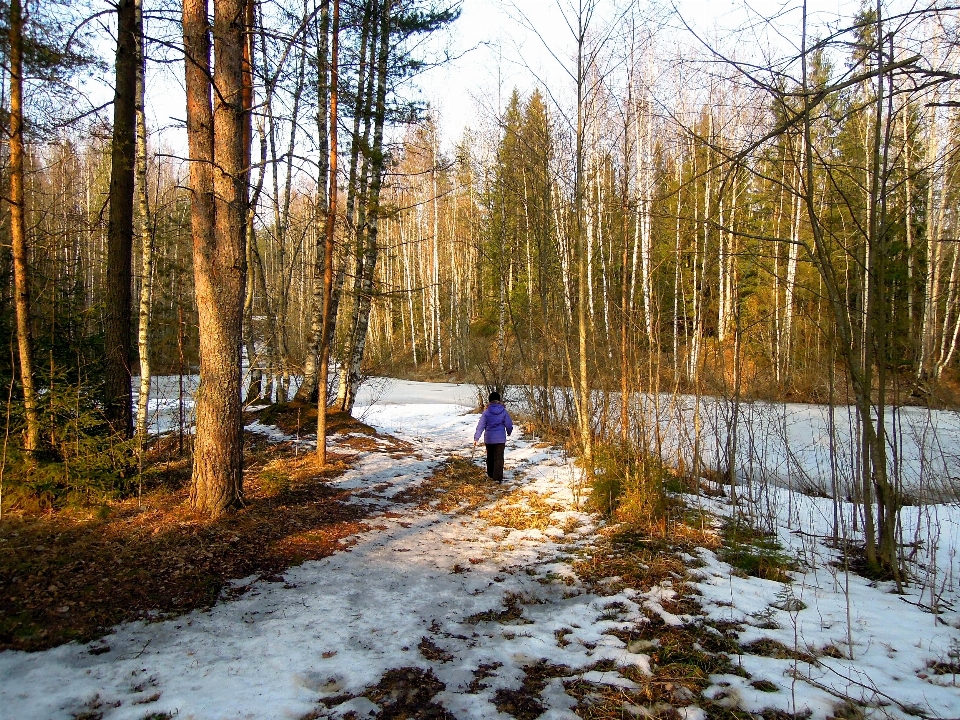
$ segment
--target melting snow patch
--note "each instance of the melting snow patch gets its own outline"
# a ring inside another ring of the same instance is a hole
[[[577,576],[570,553],[587,560],[598,520],[577,507],[579,469],[563,454],[516,438],[508,445],[506,463],[515,487],[557,506],[544,530],[489,526],[475,515],[440,512],[392,502],[391,497],[424,481],[447,457],[468,455],[477,415],[464,415],[473,390],[393,383],[384,390],[395,404],[374,404],[361,409],[366,422],[415,448],[397,457],[378,451],[360,453],[353,468],[331,482],[340,489],[357,491],[351,500],[390,510],[390,516],[377,517],[349,550],[287,570],[282,582],[265,582],[252,576],[231,582],[235,592],[209,610],[155,623],[132,623],[114,628],[108,652],[90,654],[89,647],[70,644],[39,653],[0,652],[0,714],[10,718],[67,720],[85,713],[95,697],[102,720],[140,720],[147,712],[197,718],[255,717],[267,720],[317,714],[321,717],[374,716],[404,698],[439,704],[459,719],[498,717],[497,700],[519,692],[536,667],[561,667],[563,677],[539,677],[542,688],[530,701],[544,708],[541,720],[572,720],[575,704],[563,685],[575,679],[632,692],[639,687],[616,670],[587,669],[615,666],[653,675],[651,656],[663,651],[656,638],[649,639],[647,613],[662,621],[666,633],[691,624],[696,618],[668,611],[679,592],[667,582],[649,589],[623,587],[623,578],[607,578],[599,587],[618,594],[599,598]],[[937,570],[940,612],[929,613],[929,592],[910,586],[903,596],[835,566],[837,553],[821,540],[830,536],[831,501],[765,488],[779,528],[796,528],[801,517],[808,535],[780,532],[785,555],[805,560],[790,585],[743,575],[704,549],[690,556],[699,566],[695,583],[704,614],[695,621],[724,627],[728,642],[757,648],[730,659],[753,677],[712,674],[706,696],[718,705],[758,714],[811,712],[814,720],[833,716],[840,695],[866,704],[875,716],[960,718],[960,697],[951,674],[960,662],[956,557],[947,548],[960,548],[960,509],[937,505],[940,553],[929,561]],[[731,512],[723,503],[693,497],[690,501],[717,515]],[[247,428],[278,441],[296,439],[256,422]],[[694,706],[674,708],[683,720],[706,720],[704,709]],[[913,532],[922,527],[922,509],[905,509],[904,519]],[[634,699],[623,712],[651,713]],[[399,404],[418,392],[429,393],[423,402]],[[318,698],[345,700],[329,709]],[[644,628],[644,640],[629,636]]]

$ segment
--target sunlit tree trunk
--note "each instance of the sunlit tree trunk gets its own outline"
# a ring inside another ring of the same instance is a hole
[[[336,403],[343,411],[352,406],[350,398],[351,381],[350,376],[352,359],[356,352],[358,337],[360,295],[364,274],[364,229],[366,225],[367,193],[372,157],[370,147],[370,134],[372,129],[378,74],[377,48],[383,46],[379,34],[386,31],[382,26],[382,13],[378,12],[379,1],[368,0],[365,9],[362,36],[368,39],[368,58],[360,64],[367,67],[365,78],[358,78],[356,104],[360,109],[355,111],[354,131],[352,136],[351,161],[346,200],[346,213],[349,231],[353,238],[353,249],[347,252],[345,262],[353,276],[353,282],[343,314],[347,323],[339,377],[338,393]],[[411,295],[411,332],[415,333],[412,304],[413,300]],[[363,120],[363,132],[359,132],[361,116]]]
[[[21,385],[23,390],[26,425],[23,448],[30,454],[39,448],[40,423],[34,379],[30,278],[25,211],[24,178],[23,87],[23,20],[20,0],[11,0],[9,8],[10,115],[9,124],[9,178],[10,227],[13,259],[15,304]]]
[[[592,313],[588,314],[588,300],[593,297],[590,284],[591,252],[591,239],[584,229],[584,180],[585,148],[587,73],[590,68],[586,54],[586,45],[590,13],[582,8],[576,19],[577,66],[576,73],[577,106],[576,117],[576,161],[574,193],[575,233],[574,240],[578,279],[577,317],[578,362],[576,402],[580,440],[585,468],[588,476],[592,476],[593,445],[593,428],[591,382],[588,359],[588,337],[592,324]]]
[[[246,269],[244,239],[248,169],[243,166],[243,65],[246,0],[220,0],[215,6],[213,32],[215,38],[213,82],[211,87],[209,23],[206,0],[184,0],[183,11],[188,135],[192,198],[191,218],[194,246],[194,277],[200,335],[200,384],[196,396],[196,425],[191,500],[195,508],[216,517],[242,501],[242,431],[240,393],[241,374],[240,357],[242,310]],[[211,90],[215,90],[215,102],[211,107]]]
[[[266,143],[261,122],[257,131],[260,138],[259,167],[258,176],[247,204],[245,234],[245,256],[247,268],[243,309],[243,315],[246,328],[243,339],[248,366],[249,381],[243,404],[248,406],[272,394],[272,386],[266,393],[263,381],[263,354],[257,350],[254,316],[254,301],[256,296],[258,263],[257,238],[254,220],[265,177],[266,167]],[[256,20],[254,0],[247,0],[247,26],[248,30],[244,51],[244,109],[247,114],[244,120],[244,160],[248,173],[252,172],[253,152],[253,87],[254,43]],[[261,279],[264,288],[266,282]]]
[[[310,332],[301,385],[295,398],[305,402],[318,402],[318,367],[323,321],[325,248],[327,243],[321,241],[321,229],[325,228],[328,214],[329,186],[329,133],[332,129],[329,119],[327,99],[331,88],[328,77],[329,12],[330,0],[322,0],[320,7],[320,20],[318,32],[317,75],[318,100],[317,119],[317,139],[319,160],[316,217],[315,225],[317,229],[313,265],[313,280],[310,309]]]
[[[933,377],[935,364],[935,347],[940,299],[941,248],[940,237],[944,202],[936,203],[936,187],[939,182],[936,163],[938,147],[936,107],[931,106],[928,110],[928,129],[926,163],[929,174],[927,192],[926,253],[926,277],[923,321],[921,331],[921,356],[919,366],[919,374],[921,378]]]
[[[153,259],[155,240],[148,196],[147,153],[147,142],[144,106],[145,60],[142,12],[142,0],[134,0],[136,19],[137,68],[135,105],[136,111],[136,179],[140,217],[141,256],[141,285],[138,324],[138,344],[140,376],[135,432],[141,443],[146,436],[148,424],[148,413],[151,385],[151,366],[150,317],[153,299],[154,263]]]
[[[793,322],[795,307],[795,298],[796,280],[800,243],[800,224],[802,204],[800,193],[795,193],[791,205],[792,210],[790,243],[788,247],[784,296],[784,316],[782,328],[782,336],[778,342],[782,357],[782,376],[786,377],[790,373],[792,353]],[[799,170],[802,174],[802,162]]]
[[[378,235],[380,215],[380,194],[383,182],[384,158],[383,136],[386,112],[386,98],[390,31],[393,0],[383,0],[379,37],[380,45],[377,60],[376,80],[377,86],[374,113],[373,143],[371,148],[370,177],[370,189],[365,203],[366,207],[363,227],[364,249],[360,290],[358,300],[356,335],[349,361],[349,370],[344,410],[352,412],[361,377],[360,372],[366,343],[378,250]]]
[[[325,231],[322,324],[318,374],[318,423],[317,450],[318,460],[321,465],[326,464],[327,396],[327,382],[329,373],[330,339],[329,329],[332,322],[333,258],[337,203],[337,123],[338,117],[337,98],[338,76],[339,20],[339,0],[333,0],[333,7],[329,95],[329,198]]]

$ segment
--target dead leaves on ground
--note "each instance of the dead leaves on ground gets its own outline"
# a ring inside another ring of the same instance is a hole
[[[328,483],[348,469],[354,456],[332,451],[325,468],[318,468],[313,455],[289,443],[274,443],[248,434],[245,450],[245,508],[214,522],[190,509],[188,494],[189,460],[166,457],[156,459],[151,473],[170,473],[145,492],[140,503],[134,498],[92,510],[72,509],[41,515],[6,518],[0,523],[0,649],[40,650],[72,640],[86,641],[99,636],[116,623],[142,618],[154,618],[212,606],[229,580],[254,575],[272,579],[291,566],[330,555],[366,527],[361,521],[371,512],[361,504],[347,504],[351,494]]]

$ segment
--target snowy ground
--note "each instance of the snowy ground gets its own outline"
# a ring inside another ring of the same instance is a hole
[[[541,659],[570,668],[574,675],[549,679],[537,695],[546,719],[572,718],[575,702],[563,685],[577,679],[622,691],[624,716],[643,715],[629,678],[655,671],[649,645],[628,647],[610,632],[634,629],[656,617],[667,627],[729,621],[742,645],[766,637],[799,654],[817,655],[816,663],[744,653],[731,659],[752,676],[713,675],[704,697],[756,713],[770,708],[822,718],[832,715],[843,696],[865,701],[874,716],[960,718],[960,694],[952,669],[960,669],[958,563],[960,511],[938,505],[904,524],[924,533],[926,565],[939,569],[929,587],[912,587],[905,596],[829,565],[836,553],[824,543],[833,515],[831,502],[767,488],[763,502],[773,510],[781,540],[803,569],[790,585],[740,576],[707,549],[688,558],[705,616],[672,614],[663,608],[676,593],[669,582],[643,592],[611,579],[609,595],[590,591],[574,571],[574,558],[589,557],[596,539],[597,519],[576,508],[578,471],[560,452],[524,438],[511,442],[507,456],[507,483],[518,502],[534,493],[557,507],[546,530],[511,530],[491,524],[474,513],[420,509],[391,499],[424,480],[445,457],[468,454],[476,416],[464,415],[473,398],[472,386],[428,387],[408,383],[365,399],[381,401],[360,410],[368,423],[413,443],[419,452],[402,460],[371,451],[337,481],[346,488],[365,489],[361,501],[383,510],[349,550],[289,570],[281,581],[237,580],[248,591],[209,610],[155,623],[130,623],[91,645],[70,644],[39,653],[0,652],[0,718],[146,718],[162,713],[185,718],[273,718],[374,716],[378,710],[369,691],[392,669],[413,667],[430,670],[439,683],[426,696],[457,718],[508,718],[494,707],[501,691],[520,688],[530,667]],[[701,720],[705,715],[696,698],[679,696],[675,705],[684,720]],[[731,513],[723,501],[689,498],[719,517]],[[931,586],[941,612],[929,613]],[[607,658],[621,670],[593,669]]]
[[[912,581],[900,595],[892,582],[873,582],[844,568],[839,551],[831,549],[826,541],[832,534],[833,503],[828,499],[794,495],[777,488],[771,501],[779,540],[800,567],[789,584],[733,575],[729,566],[704,549],[699,554],[704,566],[692,571],[702,595],[700,602],[708,620],[740,623],[739,642],[745,646],[771,639],[790,649],[816,657],[816,664],[791,659],[742,654],[739,662],[752,677],[715,676],[707,697],[727,696],[744,709],[756,713],[771,705],[793,712],[809,709],[816,718],[829,716],[841,696],[876,708],[876,715],[960,718],[960,614],[960,565],[955,553],[960,546],[960,513],[956,507],[908,508],[903,509],[904,535],[924,539],[919,555],[923,562],[911,563]],[[702,498],[687,498],[720,516],[731,514],[725,503]],[[750,685],[758,679],[768,679],[783,689],[782,695],[763,692]],[[924,512],[940,514],[934,523]]]

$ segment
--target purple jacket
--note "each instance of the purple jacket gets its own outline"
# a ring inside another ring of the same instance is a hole
[[[512,434],[513,424],[510,415],[501,403],[493,402],[488,405],[479,419],[475,433],[474,441],[478,441],[485,430],[484,444],[494,444],[505,443],[507,435]]]

